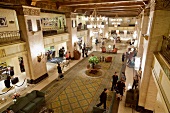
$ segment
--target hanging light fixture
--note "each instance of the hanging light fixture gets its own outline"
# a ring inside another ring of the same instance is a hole
[[[93,29],[93,32],[99,32],[99,30],[104,28],[104,23],[102,23],[107,21],[107,18],[103,16],[102,18],[101,14],[99,17],[97,14],[97,10],[96,6],[93,12],[90,16],[85,18],[86,19],[84,20],[89,22],[89,25],[87,25],[87,28],[92,29]]]
[[[114,27],[118,27],[118,25],[120,25],[122,21],[122,19],[120,17],[119,19],[117,13],[114,19],[111,19],[112,23],[113,26],[114,24]]]

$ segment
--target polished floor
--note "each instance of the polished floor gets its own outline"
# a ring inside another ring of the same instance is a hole
[[[115,70],[116,71],[120,72],[121,71],[117,69],[120,69],[122,65],[121,58],[122,57],[117,55],[122,53],[128,50],[126,44],[122,43],[115,44],[119,49],[117,54],[113,56],[118,58],[113,59],[113,63],[110,63],[110,67],[106,66],[105,67],[110,70],[103,74],[107,74],[107,77],[104,78],[100,77],[96,79],[93,79],[89,77],[85,76],[83,67],[84,64],[87,65],[87,58],[71,61],[69,65],[65,67],[63,71],[66,72],[65,75],[65,79],[64,79],[60,81],[56,81],[56,78],[58,78],[57,70],[56,68],[56,64],[48,63],[47,62],[47,67],[49,75],[49,77],[41,82],[35,85],[31,85],[26,83],[21,87],[16,88],[10,91],[6,94],[4,95],[0,95],[0,98],[4,98],[7,100],[4,102],[0,104],[1,108],[0,109],[7,105],[11,103],[12,104],[13,103],[11,98],[10,97],[14,92],[18,92],[22,95],[24,95],[28,92],[30,92],[33,90],[53,91],[54,89],[51,90],[51,88],[55,88],[57,89],[56,94],[53,95],[47,102],[47,106],[53,109],[54,109],[55,113],[65,112],[76,113],[90,112],[92,111],[92,107],[96,105],[99,101],[98,97],[102,91],[104,87],[110,88],[111,86],[111,77]],[[131,113],[132,111],[133,110],[129,107],[124,107],[125,101],[125,96],[124,96],[122,101],[120,101],[118,111],[118,113]],[[131,85],[133,81],[133,69],[127,67],[125,72],[127,76],[126,86],[131,86]],[[21,78],[19,85],[23,83],[25,77],[24,74],[19,76]],[[93,51],[101,51],[99,44],[96,48],[94,45]],[[116,60],[117,64],[113,64],[115,59],[119,59],[120,60]],[[78,62],[83,62],[85,63],[78,63],[83,66],[76,65]],[[112,103],[108,103],[107,111],[108,109],[109,111],[109,104],[111,104]],[[109,91],[109,95],[113,94]],[[107,44],[111,44],[114,42],[111,42]],[[1,92],[2,90],[4,88],[1,88]],[[49,87],[46,86],[49,85]],[[76,72],[79,71],[78,73]]]

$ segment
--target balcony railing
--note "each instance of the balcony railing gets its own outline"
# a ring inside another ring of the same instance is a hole
[[[67,28],[66,26],[65,28],[59,29],[48,29],[50,28],[43,29],[42,33],[43,31],[43,37],[45,37],[55,35],[64,33],[68,33]]]
[[[160,52],[169,64],[170,64],[170,37],[167,37],[163,36],[163,40],[161,50]]]
[[[2,31],[4,32],[0,32],[0,43],[4,43],[9,42],[20,40],[20,31]]]
[[[168,68],[169,66],[168,65],[170,65],[170,37],[167,37],[163,36],[163,40],[160,53],[166,61],[167,63],[167,65],[163,65],[162,66],[163,69],[170,81],[170,69]]]

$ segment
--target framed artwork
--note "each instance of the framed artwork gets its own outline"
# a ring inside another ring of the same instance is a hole
[[[32,23],[31,19],[28,19],[27,22],[28,27],[28,31],[32,31]]]
[[[6,17],[0,17],[0,27],[7,27],[7,22]]]

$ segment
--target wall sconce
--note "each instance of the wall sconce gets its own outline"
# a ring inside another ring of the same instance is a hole
[[[40,62],[41,62],[41,61],[44,57],[44,55],[41,51],[41,54],[37,56],[37,61]]]

